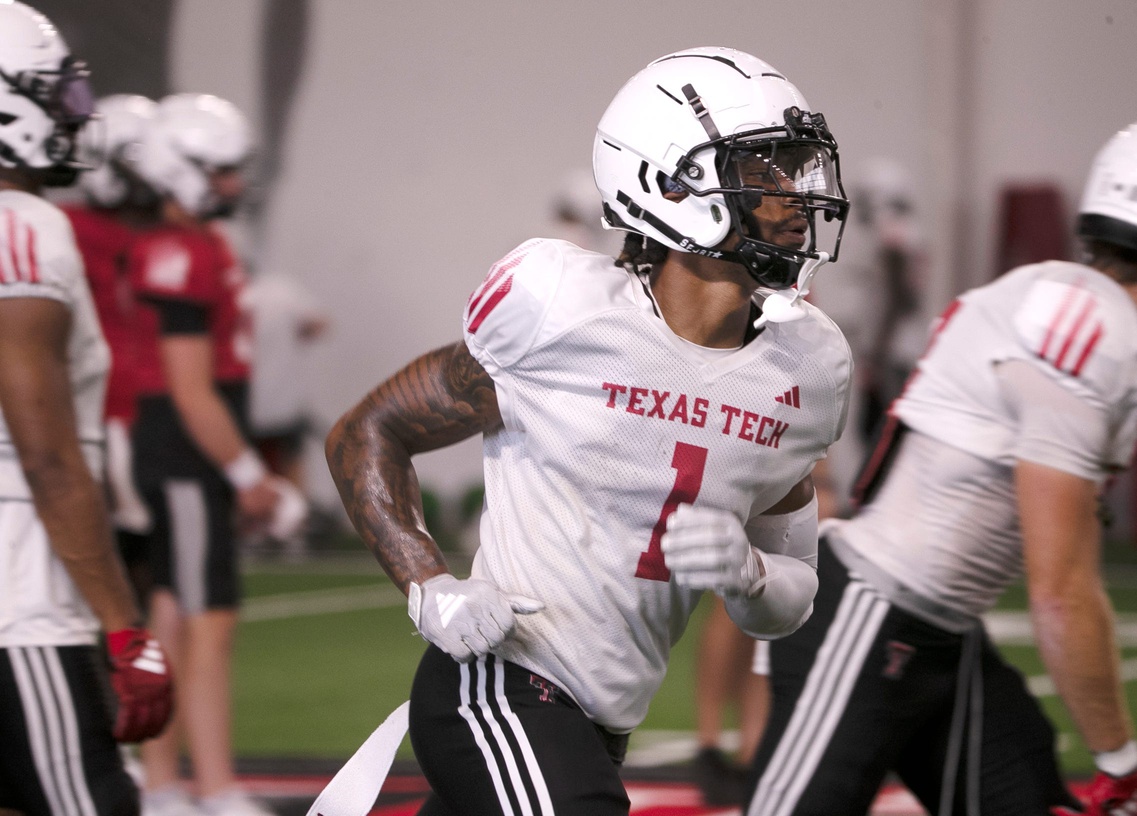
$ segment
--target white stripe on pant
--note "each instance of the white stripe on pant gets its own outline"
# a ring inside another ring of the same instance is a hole
[[[747,816],[788,816],[817,768],[842,715],[862,666],[890,605],[871,588],[855,578],[846,587],[833,621],[817,654],[790,720],[764,773],[747,812]]]
[[[516,816],[509,799],[506,784],[514,791],[521,808],[521,816],[553,816],[554,812],[549,792],[529,741],[515,713],[511,710],[504,692],[504,668],[496,656],[490,655],[460,666],[460,685],[461,705],[458,711],[470,726],[474,739],[483,755],[505,816]],[[494,665],[494,698],[505,722],[501,722],[491,704],[487,691],[488,664],[491,660]],[[518,763],[520,759],[536,793],[539,808],[535,813]],[[516,756],[503,731],[507,723],[518,744],[520,756]],[[471,667],[473,667],[477,691],[476,702],[470,703]],[[501,768],[490,744],[491,739],[504,759],[505,769]],[[482,727],[474,712],[476,706],[489,728]]]
[[[50,647],[8,647],[8,651],[26,721],[28,736],[38,777],[52,811],[57,816],[96,816],[96,811],[83,768],[79,730],[69,686],[56,650]]]
[[[171,556],[174,561],[174,580],[176,592],[181,606],[187,614],[199,614],[207,608],[207,561],[209,553],[210,521],[205,497],[200,483],[195,480],[180,480],[170,479],[164,486],[169,518]]]

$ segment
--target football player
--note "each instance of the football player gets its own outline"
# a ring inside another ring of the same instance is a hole
[[[174,729],[141,747],[146,780],[143,809],[155,816],[180,816],[201,811],[230,816],[262,816],[267,812],[235,784],[230,736],[230,665],[239,596],[235,513],[247,523],[267,523],[279,507],[284,481],[272,476],[248,442],[247,401],[251,333],[240,304],[245,274],[214,220],[235,210],[244,189],[243,167],[253,146],[245,116],[230,102],[211,95],[185,93],[161,99],[139,142],[134,170],[160,199],[161,223],[141,233],[132,244],[128,262],[132,287],[139,301],[138,416],[132,432],[138,485],[152,517],[150,616],[155,633],[168,648],[180,670],[180,696]],[[180,785],[179,752],[184,736],[193,763],[196,803]]]
[[[330,467],[353,522],[392,580],[408,594],[409,615],[429,644],[412,685],[410,715],[411,742],[433,792],[421,813],[627,814],[630,802],[617,773],[631,731],[641,722],[666,670],[669,653],[704,590],[720,594],[734,623],[756,638],[789,635],[809,617],[816,585],[817,511],[809,473],[843,429],[851,370],[849,348],[833,323],[791,290],[836,252],[847,205],[838,177],[837,146],[825,122],[784,75],[756,57],[726,48],[698,48],[665,56],[647,66],[619,91],[598,124],[592,164],[608,224],[629,234],[619,260],[557,240],[528,240],[492,267],[465,306],[464,341],[425,354],[376,388],[338,422],[326,442]],[[469,579],[454,576],[425,528],[411,456],[476,435],[483,434],[486,495],[479,550]]]
[[[770,644],[775,707],[755,764],[761,776],[747,812],[752,816],[780,814],[866,814],[886,772],[896,772],[931,814],[1034,814],[1079,812],[1060,775],[1053,728],[1018,674],[995,650],[980,619],[1024,572],[1035,635],[1045,665],[1098,767],[1085,812],[1096,815],[1137,812],[1137,750],[1119,681],[1112,609],[1100,573],[1101,532],[1097,511],[1104,480],[1130,461],[1137,431],[1137,126],[1115,135],[1098,154],[1086,184],[1077,230],[1085,251],[1081,263],[1054,261],[1022,267],[959,297],[941,316],[914,375],[889,412],[889,434],[860,481],[863,505],[853,520],[823,523],[819,563],[821,581],[814,618],[793,638]]]
[[[86,129],[80,143],[81,154],[94,168],[81,174],[78,183],[86,202],[62,207],[72,224],[101,327],[112,355],[105,402],[108,498],[118,545],[141,605],[150,591],[146,533],[150,526],[150,515],[134,484],[129,430],[136,414],[137,336],[135,329],[136,306],[126,267],[129,248],[138,229],[152,225],[157,216],[157,196],[137,178],[131,168],[144,127],[153,118],[155,102],[143,96],[119,93],[96,101],[97,125]]]
[[[21,2],[0,3],[0,525],[0,811],[37,816],[66,813],[130,816],[138,812],[138,794],[114,743],[150,738],[166,725],[172,702],[170,670],[163,650],[145,630],[122,565],[116,555],[100,483],[103,466],[103,398],[109,359],[72,231],[65,214],[39,196],[44,186],[71,183],[79,168],[75,156],[77,135],[94,111],[85,70],[47,18]],[[103,629],[118,709],[108,705],[102,680],[107,658],[96,644]]]

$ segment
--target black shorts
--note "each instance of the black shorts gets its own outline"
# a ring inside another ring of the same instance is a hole
[[[194,477],[168,477],[149,480],[139,486],[152,515],[153,525],[148,548],[153,587],[169,589],[176,597],[186,614],[198,614],[208,609],[231,609],[238,606],[240,595],[238,549],[234,525],[234,492],[220,474],[209,473]]]
[[[865,816],[887,772],[895,772],[930,813],[1042,816],[1054,805],[1076,805],[1062,781],[1055,754],[1055,732],[1018,672],[1003,660],[981,627],[965,635],[944,631],[894,606],[870,585],[850,574],[822,538],[818,570],[820,585],[812,617],[792,636],[771,642],[772,711],[755,760],[756,789],[746,816]]]
[[[433,791],[419,813],[427,816],[517,814],[531,811],[536,816],[626,816],[631,805],[617,771],[627,739],[596,727],[566,694],[547,679],[492,655],[465,665],[431,645],[424,654],[413,683],[409,723],[410,737],[418,762]]]
[[[139,794],[126,770],[113,737],[109,691],[99,649],[89,646],[25,646],[0,648],[0,770],[0,809],[18,810],[27,816],[53,816],[61,814],[80,816],[138,816]]]

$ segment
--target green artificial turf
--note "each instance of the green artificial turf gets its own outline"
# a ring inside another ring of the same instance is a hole
[[[234,670],[234,745],[238,756],[347,758],[390,711],[407,698],[416,665],[425,645],[406,616],[404,601],[367,555],[331,564],[269,566],[250,565],[244,573],[250,613],[264,602],[335,594],[338,590],[387,605],[379,608],[241,621]],[[672,656],[669,672],[640,730],[693,731],[694,650],[707,607],[702,604]],[[1058,697],[1047,696],[1042,703],[1058,729],[1063,768],[1072,776],[1087,776],[1092,770],[1090,759]],[[1119,613],[1137,612],[1137,583],[1132,572],[1107,570],[1112,596]],[[1033,647],[1007,646],[1003,652],[1028,678],[1046,673]],[[1002,610],[1025,610],[1026,594],[1022,585],[1011,587],[999,603]],[[1131,709],[1137,711],[1137,683],[1126,684]],[[1124,649],[1122,660],[1137,659],[1137,649]],[[401,756],[410,756],[405,742]]]

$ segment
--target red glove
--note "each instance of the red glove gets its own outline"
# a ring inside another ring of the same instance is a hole
[[[114,737],[118,742],[138,742],[158,735],[170,719],[173,703],[173,686],[168,658],[161,646],[144,628],[130,628],[108,633],[106,639],[111,666],[111,682],[118,700]]]
[[[1083,811],[1076,811],[1063,807],[1056,807],[1051,809],[1052,816],[1130,816],[1137,813],[1137,770],[1123,777],[1115,777],[1098,770],[1085,794],[1085,807]]]

